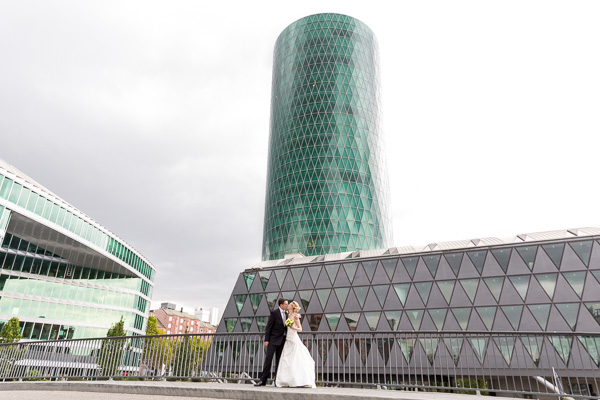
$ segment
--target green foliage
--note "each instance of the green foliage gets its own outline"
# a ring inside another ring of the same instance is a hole
[[[19,319],[17,317],[13,317],[5,324],[0,332],[0,343],[11,343],[19,341],[23,337],[20,333]]]
[[[483,379],[475,380],[477,379],[471,379],[466,378],[462,379],[456,379],[456,387],[462,388],[477,389],[481,390],[482,389],[489,389],[487,381]],[[456,390],[455,393],[462,394],[476,394],[476,390]],[[481,391],[480,394],[484,396],[489,396],[489,391]]]
[[[210,346],[210,341],[202,337],[192,337],[186,336],[182,339],[174,343],[173,357],[171,362],[173,375],[177,377],[190,377],[196,374],[200,364]]]
[[[110,329],[109,329],[107,333],[107,337],[113,337],[126,336],[126,333],[124,329],[124,322],[123,317],[122,315],[120,321],[112,325]]]
[[[24,380],[29,381],[48,381],[48,379],[42,379],[42,374],[39,370],[35,369],[31,369],[25,373],[26,379]]]
[[[99,351],[97,361],[101,369],[101,376],[116,376],[118,372],[118,369],[122,362],[124,352],[127,346],[127,339],[107,339],[102,342],[101,348]],[[107,333],[107,338],[114,337],[119,337],[126,336],[126,333],[124,329],[124,322],[122,315],[119,322],[113,324]]]
[[[148,320],[147,326],[146,335],[150,335],[165,334],[163,333],[158,333],[161,331],[157,326],[157,321],[156,317],[152,316],[150,316]]]
[[[163,365],[168,366],[170,362],[172,354],[172,340],[166,337],[157,337],[153,338],[149,337],[144,340],[144,352],[143,365],[147,368],[152,370],[159,375]],[[157,321],[154,316],[149,317],[146,334],[149,335],[162,335],[166,332],[157,328]]]

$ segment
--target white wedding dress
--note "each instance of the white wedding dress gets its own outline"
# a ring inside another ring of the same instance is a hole
[[[297,331],[287,327],[287,335],[281,358],[277,368],[276,383],[276,387],[306,387],[315,388],[315,363],[311,356],[309,351],[300,339]]]

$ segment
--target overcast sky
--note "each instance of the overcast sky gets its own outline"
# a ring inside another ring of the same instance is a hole
[[[352,16],[368,24],[379,38],[384,132],[387,147],[395,245],[419,245],[437,242],[600,225],[598,170],[600,122],[600,2],[596,1],[313,1],[212,1],[0,1],[0,156],[124,239],[148,258],[157,268],[153,306],[168,300],[193,312],[193,307],[219,307],[222,312],[239,272],[259,262],[261,256],[273,46],[279,33],[293,21],[316,12],[337,12]]]

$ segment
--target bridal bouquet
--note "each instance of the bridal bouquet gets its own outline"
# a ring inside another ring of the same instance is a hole
[[[285,322],[285,326],[288,327],[292,326],[294,324],[294,320],[290,318],[288,318]]]

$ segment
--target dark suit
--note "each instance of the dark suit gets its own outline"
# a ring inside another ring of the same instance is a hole
[[[278,366],[279,362],[285,342],[287,329],[285,326],[285,319],[282,318],[280,308],[278,307],[272,311],[269,317],[265,331],[265,337],[264,341],[268,343],[264,366],[260,378],[260,382],[266,382],[269,377],[274,354],[276,358],[276,365]],[[286,319],[287,317],[287,310],[286,312]]]

